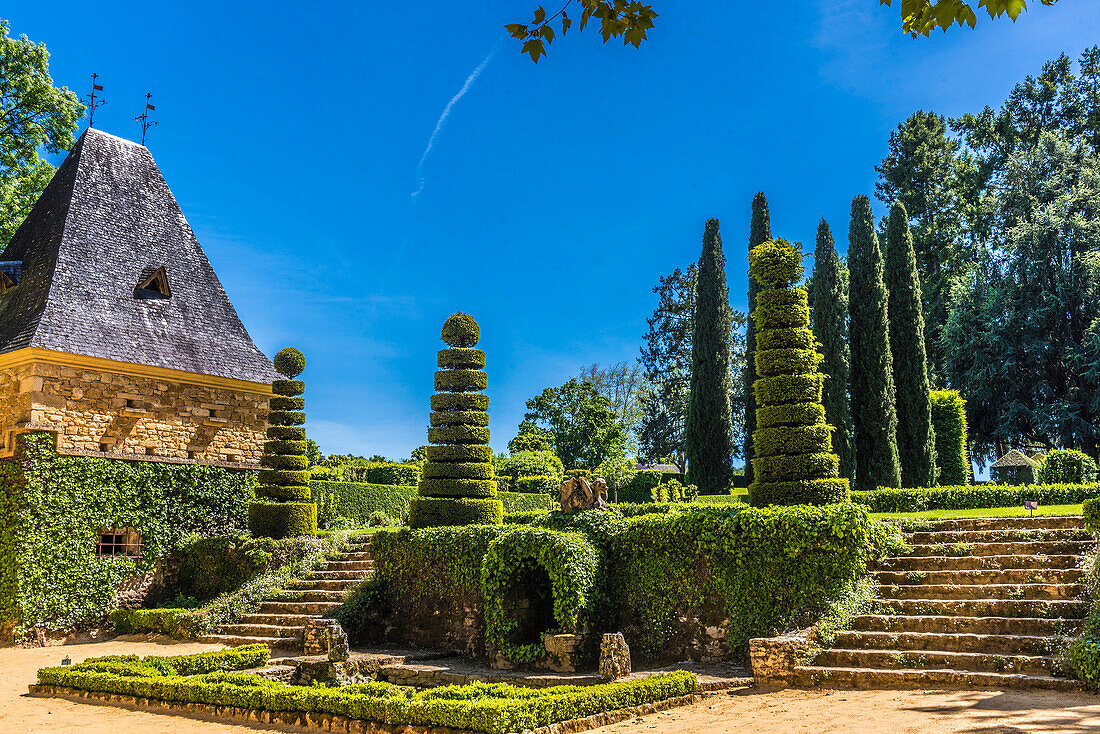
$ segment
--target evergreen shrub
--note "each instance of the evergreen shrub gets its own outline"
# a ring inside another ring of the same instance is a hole
[[[1022,486],[989,484],[950,487],[901,489],[891,488],[881,488],[871,491],[852,493],[852,502],[867,506],[870,512],[913,512],[942,509],[973,509],[1021,506],[1024,501],[1038,501],[1044,505],[1078,504],[1089,498],[1100,497],[1100,484],[1042,484]]]
[[[560,491],[561,481],[556,477],[541,475],[519,476],[514,482],[513,487],[515,492],[520,493],[538,493],[550,495],[557,495]]]
[[[1097,466],[1094,460],[1083,452],[1073,449],[1054,450],[1047,454],[1040,463],[1037,469],[1037,477],[1039,482],[1046,483],[1088,483],[1095,482],[1097,477]]]
[[[930,390],[931,414],[934,434],[938,474],[938,484],[942,486],[954,486],[968,484],[972,481],[971,461],[968,446],[968,427],[966,413],[966,402],[956,390]]]
[[[661,483],[661,473],[657,470],[641,470],[636,472],[624,488],[619,489],[619,501],[625,503],[648,503],[653,501],[652,491]]]
[[[284,348],[277,353],[273,361],[277,371],[287,377],[272,382],[273,397],[269,400],[268,431],[261,464],[266,467],[258,472],[257,500],[249,507],[249,530],[257,537],[281,538],[315,534],[317,529],[317,506],[311,502],[310,473],[300,462],[306,457],[306,443],[303,432],[285,430],[299,427],[305,422],[304,399],[299,396],[305,391],[302,381],[293,379],[305,369],[305,360],[301,352],[292,348]]]
[[[442,394],[432,397],[431,425],[428,430],[429,442],[442,451],[429,446],[418,487],[418,496],[411,501],[408,522],[413,528],[486,523],[501,524],[504,506],[497,496],[495,472],[489,458],[483,458],[490,438],[487,397],[472,394],[486,388],[487,376],[480,368],[484,365],[484,353],[474,349],[480,337],[480,330],[473,317],[459,312],[447,318],[440,335],[449,348],[439,351],[437,361],[442,369],[435,374],[435,389]],[[464,447],[456,450],[448,450],[453,446]]]
[[[815,349],[793,348],[787,344],[816,344],[810,331],[806,290],[790,287],[802,277],[801,251],[783,240],[765,242],[750,250],[750,274],[757,281],[756,307],[751,316],[756,326],[757,340],[755,356],[757,379],[754,385],[757,408],[757,426],[753,436],[754,455],[752,461],[754,482],[748,489],[754,505],[822,503],[841,502],[847,498],[848,482],[839,478],[839,458],[832,450],[832,427],[824,423],[824,409],[821,404],[825,377],[817,369],[822,358]]]
[[[1100,533],[1100,500],[1094,499],[1088,499],[1083,504],[1083,515],[1084,523],[1087,529],[1095,533]]]

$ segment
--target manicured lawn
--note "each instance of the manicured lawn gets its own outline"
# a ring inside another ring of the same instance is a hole
[[[747,492],[741,491],[740,493],[731,495],[699,495],[694,502],[698,504],[719,505],[732,504],[740,502],[748,502]]]
[[[897,513],[873,513],[871,517],[878,518],[912,519],[927,518],[933,519],[956,518],[1009,517],[1044,516],[1082,515],[1082,504],[1060,505],[1042,506],[1032,514],[1021,506],[1011,507],[956,510],[932,510],[919,512]]]

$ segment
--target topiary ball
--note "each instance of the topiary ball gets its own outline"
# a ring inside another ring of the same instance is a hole
[[[441,334],[442,340],[447,344],[453,347],[474,347],[480,339],[480,330],[476,321],[468,314],[460,312],[449,317],[444,323]]]
[[[292,348],[284,348],[277,353],[273,361],[275,369],[281,374],[285,375],[292,378],[298,375],[304,370],[306,365],[304,356],[299,350]]]
[[[764,286],[776,288],[785,288],[801,279],[804,271],[801,261],[802,255],[801,251],[786,240],[779,239],[762,243],[749,252],[750,270],[753,277]]]

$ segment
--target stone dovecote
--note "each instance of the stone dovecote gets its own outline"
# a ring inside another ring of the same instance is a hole
[[[146,147],[88,128],[76,144],[0,257],[6,277],[0,300],[0,456],[13,453],[17,433],[38,429],[55,433],[60,453],[232,465],[256,465],[261,454],[271,380],[277,376],[271,362],[256,348]]]

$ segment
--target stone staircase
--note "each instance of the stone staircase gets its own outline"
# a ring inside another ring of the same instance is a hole
[[[330,610],[341,605],[348,590],[372,574],[373,564],[369,551],[370,536],[352,536],[344,550],[336,557],[326,561],[322,569],[307,573],[305,577],[293,581],[288,588],[271,599],[262,601],[256,612],[243,615],[238,623],[223,626],[219,634],[203,636],[199,641],[230,646],[259,643],[269,644],[273,653],[285,656],[301,653],[304,627],[308,620],[322,617]]]
[[[912,555],[889,558],[874,575],[879,585],[874,613],[854,618],[850,631],[838,633],[832,648],[822,650],[809,666],[795,668],[798,685],[908,688],[934,686],[973,687],[1024,687],[1077,691],[1080,682],[1060,675],[1058,654],[1066,638],[1078,633],[1089,610],[1081,567],[1084,555],[1095,544],[1079,517],[1037,517],[1033,518],[984,518],[935,521],[928,529],[906,534]]]

